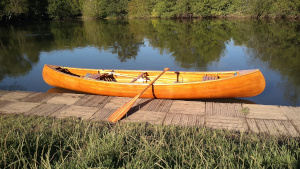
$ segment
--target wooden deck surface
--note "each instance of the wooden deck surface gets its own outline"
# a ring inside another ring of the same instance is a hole
[[[277,106],[237,103],[222,103],[175,100],[145,99],[139,98],[131,109],[121,122],[145,122],[160,125],[201,126],[214,129],[225,129],[248,132],[263,133],[280,136],[280,135],[295,137],[300,137],[300,107]],[[108,117],[116,110],[132,98],[92,95],[86,94],[54,93],[44,93],[17,91],[4,91],[0,90],[0,114],[17,114],[43,116],[48,116],[62,118],[73,116],[89,120],[102,121],[107,121]]]

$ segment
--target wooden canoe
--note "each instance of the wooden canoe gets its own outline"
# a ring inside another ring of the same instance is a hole
[[[261,93],[265,87],[265,80],[262,74],[257,68],[253,70],[227,71],[221,72],[189,72],[185,71],[181,72],[167,71],[150,87],[140,96],[143,98],[174,99],[197,99],[220,98],[253,97]],[[65,67],[46,64],[43,69],[43,78],[46,83],[53,86],[87,93],[111,96],[132,97],[136,96],[141,91],[158,75],[163,71],[158,71],[118,70],[88,69],[79,68]]]

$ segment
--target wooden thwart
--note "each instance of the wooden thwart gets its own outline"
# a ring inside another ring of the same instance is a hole
[[[146,79],[147,82],[147,78],[148,74],[147,72],[142,72],[138,77],[133,79],[130,83],[134,83],[136,81],[141,78],[143,78],[144,75]]]

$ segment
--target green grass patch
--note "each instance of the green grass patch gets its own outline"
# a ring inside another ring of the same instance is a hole
[[[96,122],[84,121],[76,118],[60,119],[31,116],[5,115],[0,115],[0,168],[92,168],[96,167],[103,168],[216,168],[296,168],[300,166],[299,161],[299,139],[284,137],[279,137],[242,133],[224,130],[211,130],[206,128],[194,127],[184,127],[151,125],[146,123],[120,123],[113,125],[102,122]]]

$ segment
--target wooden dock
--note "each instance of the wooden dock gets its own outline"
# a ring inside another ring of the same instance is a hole
[[[276,106],[251,104],[237,103],[222,103],[175,100],[149,99],[143,99],[139,98],[131,109],[121,122],[145,122],[160,125],[201,126],[214,129],[226,129],[239,131],[270,134],[272,135],[298,137],[300,136],[300,107]],[[73,116],[89,120],[102,121],[107,121],[108,117],[116,110],[132,98],[106,96],[83,94],[57,93],[46,93],[15,91],[6,91],[0,90],[0,114],[17,114],[43,116],[48,116],[60,118],[71,117]]]

